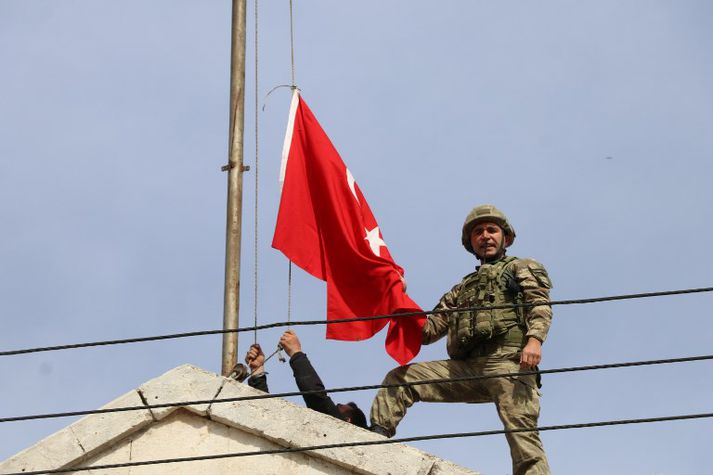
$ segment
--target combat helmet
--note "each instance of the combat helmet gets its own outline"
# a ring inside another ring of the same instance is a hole
[[[468,252],[475,254],[470,241],[471,232],[474,226],[479,222],[488,221],[498,224],[502,229],[506,236],[510,236],[513,243],[516,236],[515,230],[508,220],[504,213],[503,213],[493,205],[486,204],[475,207],[466,217],[462,230],[462,244]]]

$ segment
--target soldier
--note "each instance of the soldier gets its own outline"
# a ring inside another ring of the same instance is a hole
[[[423,344],[430,344],[447,335],[448,360],[417,363],[396,368],[388,373],[383,384],[394,384],[424,380],[499,374],[535,370],[541,359],[541,345],[545,341],[552,318],[551,306],[547,305],[551,283],[544,267],[536,261],[507,256],[506,251],[516,237],[515,231],[503,213],[490,204],[473,208],[462,227],[462,245],[479,259],[480,265],[442,297],[423,328]],[[499,415],[506,429],[536,428],[539,415],[539,381],[535,374],[449,383],[380,388],[373,403],[371,413],[372,430],[388,437],[394,436],[396,427],[410,406],[418,401],[441,402],[495,403]],[[506,433],[511,453],[514,475],[529,474],[549,474],[550,471],[538,431]],[[523,303],[540,305],[534,306],[441,313],[437,311],[485,306],[497,306]]]

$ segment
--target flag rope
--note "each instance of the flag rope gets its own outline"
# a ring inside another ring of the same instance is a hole
[[[294,48],[294,33],[293,10],[293,1],[289,0],[289,8],[290,30],[290,41],[291,63],[291,86],[293,89],[296,87],[295,78],[295,71]]]
[[[254,297],[253,317],[255,329],[254,332],[254,344],[257,344],[258,333],[257,329],[258,323],[258,297],[259,275],[259,256],[258,252],[259,244],[258,234],[259,216],[259,67],[258,20],[259,0],[254,0],[254,73],[255,77],[254,90],[254,110],[255,143],[254,204],[254,271],[253,275],[254,285]]]
[[[294,43],[294,32],[293,9],[293,0],[289,0],[289,12],[290,34],[290,48],[291,70],[291,88],[293,91],[296,89],[295,74]],[[292,304],[292,261],[288,259],[288,271],[287,294],[287,317],[288,329],[290,328]]]
[[[289,325],[291,321],[292,297],[292,262],[288,259],[288,280],[287,303],[287,320],[288,328],[289,330]]]

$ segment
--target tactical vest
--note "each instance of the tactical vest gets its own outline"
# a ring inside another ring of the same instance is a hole
[[[465,310],[451,313],[448,318],[448,339],[447,348],[450,358],[461,359],[486,347],[500,346],[523,347],[526,330],[523,308],[506,308],[502,309]],[[457,308],[506,305],[523,302],[523,293],[515,277],[513,262],[518,258],[512,257],[505,257],[491,264],[483,264],[476,272],[466,276],[461,283],[456,302]]]

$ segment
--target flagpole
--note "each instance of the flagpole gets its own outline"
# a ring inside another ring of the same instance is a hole
[[[229,163],[222,169],[228,172],[225,272],[223,330],[237,329],[239,325],[240,267],[240,254],[242,213],[242,175],[248,169],[243,163],[244,112],[245,82],[246,0],[232,0],[230,101],[229,152]],[[229,375],[237,361],[238,333],[223,333],[222,358],[222,375]]]

